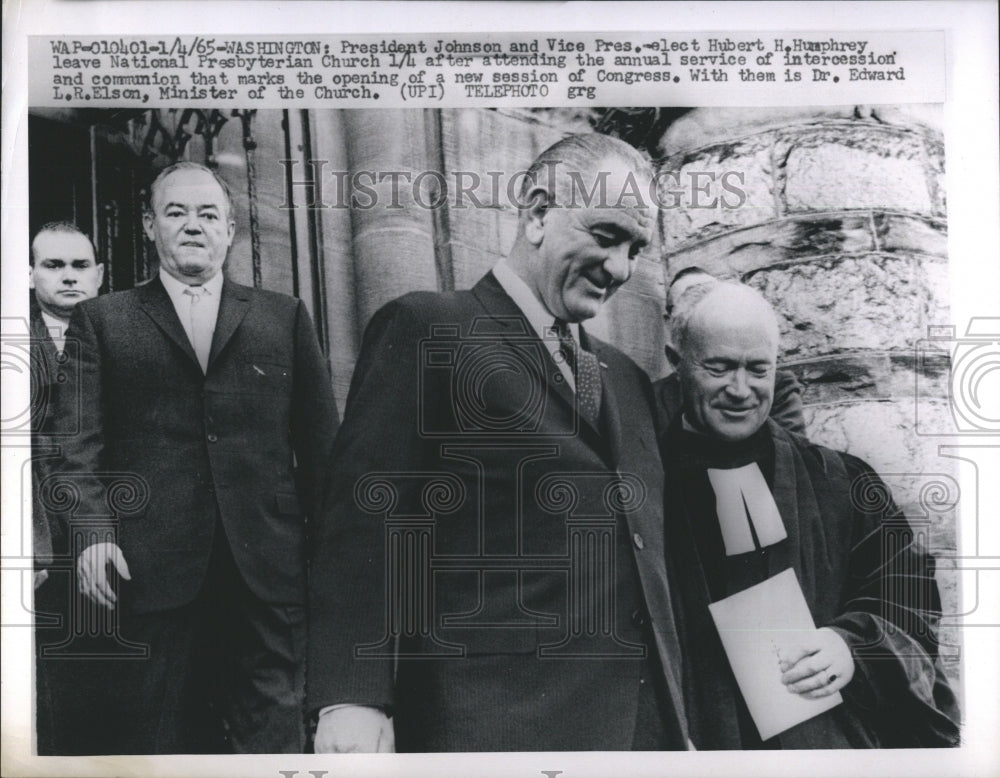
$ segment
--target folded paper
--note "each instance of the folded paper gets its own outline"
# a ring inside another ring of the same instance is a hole
[[[841,703],[843,698],[837,693],[815,700],[810,700],[789,691],[782,682],[779,661],[781,651],[790,649],[802,638],[816,629],[794,570],[788,569],[771,578],[709,606],[734,675],[761,738],[766,740]]]

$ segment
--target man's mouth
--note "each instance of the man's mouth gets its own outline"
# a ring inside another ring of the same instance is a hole
[[[595,279],[587,275],[583,275],[582,277],[587,283],[597,294],[602,296],[606,294],[610,285],[605,283],[604,279]]]
[[[737,418],[744,418],[755,410],[757,406],[751,406],[743,408],[722,407],[720,406],[716,409],[725,416]]]

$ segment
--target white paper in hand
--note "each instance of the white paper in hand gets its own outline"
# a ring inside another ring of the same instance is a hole
[[[816,700],[810,700],[788,691],[782,682],[778,654],[781,649],[789,646],[805,633],[813,632],[815,625],[794,571],[789,569],[761,583],[709,606],[733,672],[761,738],[766,740],[841,703],[843,697],[838,693]]]

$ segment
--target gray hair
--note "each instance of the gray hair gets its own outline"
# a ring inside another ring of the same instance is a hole
[[[145,205],[146,212],[153,212],[152,204],[156,193],[165,179],[174,173],[183,170],[193,170],[206,173],[213,178],[223,191],[228,207],[228,214],[231,218],[233,214],[233,201],[230,188],[217,172],[208,167],[195,162],[185,160],[174,163],[162,170],[152,182],[149,188],[148,199]]]
[[[520,199],[522,205],[526,205],[527,196],[533,188],[540,185],[550,189],[549,184],[553,182],[557,192],[549,192],[554,198],[564,194],[568,186],[566,178],[560,169],[576,172],[592,170],[598,165],[608,159],[620,160],[634,171],[652,179],[654,172],[649,157],[625,141],[598,133],[584,133],[566,136],[540,153],[528,169],[521,186]]]

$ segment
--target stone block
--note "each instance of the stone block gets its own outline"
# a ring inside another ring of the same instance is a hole
[[[912,350],[917,340],[924,336],[931,316],[939,315],[938,308],[927,285],[928,269],[941,260],[872,254],[858,257],[828,258],[760,271],[747,278],[747,283],[756,288],[775,306],[780,321],[783,360],[795,360],[818,355],[857,350]]]
[[[870,215],[851,212],[841,214],[803,215],[786,217],[770,223],[732,231],[668,254],[666,258],[668,278],[684,267],[695,265],[702,267],[720,278],[743,278],[756,271],[773,266],[784,265],[814,258],[818,255],[867,253],[875,249]]]
[[[808,128],[795,128],[780,133],[775,150],[775,159],[780,160],[775,171],[783,204],[789,212],[858,209],[898,210],[934,216],[936,211],[928,180],[927,156],[922,134],[879,125],[825,124]]]
[[[947,233],[946,225],[940,221],[880,211],[872,214],[878,250],[885,252],[922,253],[944,258],[948,256]]]
[[[769,133],[726,144],[706,148],[668,160],[660,172],[658,196],[660,200],[662,225],[666,250],[673,252],[685,245],[732,229],[770,221],[778,215],[773,190],[771,148],[774,139]]]
[[[782,364],[784,368],[794,372],[803,386],[803,403],[810,405],[823,405],[844,402],[887,400],[910,401],[917,395],[924,400],[947,400],[949,396],[947,365],[941,370],[941,365],[918,360],[913,351],[897,352],[878,352],[870,351],[831,356]],[[918,381],[917,370],[922,371]]]
[[[747,136],[802,123],[813,123],[824,120],[849,120],[855,116],[855,106],[849,106],[746,108],[712,107],[692,110],[671,123],[661,139],[658,148],[663,157],[686,153],[710,145],[731,142]]]
[[[956,549],[956,512],[961,500],[955,459],[939,454],[940,439],[918,434],[914,422],[916,410],[914,401],[861,401],[806,405],[805,414],[809,439],[839,451],[845,451],[864,460],[874,468],[890,487],[896,502],[908,515],[926,518],[932,526],[932,541],[937,549]],[[925,417],[937,417],[942,428],[951,422],[946,402],[922,399],[919,411]]]

